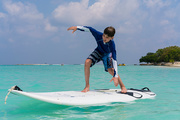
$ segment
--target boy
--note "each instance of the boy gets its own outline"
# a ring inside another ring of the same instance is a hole
[[[109,82],[114,81],[114,85],[117,87],[119,82],[119,84],[121,88],[121,92],[126,94],[127,90],[122,81],[119,75],[118,74],[117,64],[116,55],[115,44],[113,40],[115,32],[115,29],[112,27],[106,27],[108,28],[104,29],[104,33],[102,33],[98,31],[91,27],[85,26],[73,26],[67,29],[68,30],[73,30],[72,33],[73,33],[77,30],[89,32],[91,32],[94,37],[95,38],[97,43],[97,47],[89,56],[86,60],[85,63],[84,71],[85,73],[85,79],[86,85],[82,92],[88,92],[90,88],[89,82],[90,72],[90,67],[91,67],[95,64],[102,60],[105,68],[105,71],[110,73],[113,77]]]

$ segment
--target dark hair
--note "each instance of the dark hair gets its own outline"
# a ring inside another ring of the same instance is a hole
[[[109,37],[113,37],[115,34],[115,28],[111,26],[104,29],[104,34],[108,35]]]

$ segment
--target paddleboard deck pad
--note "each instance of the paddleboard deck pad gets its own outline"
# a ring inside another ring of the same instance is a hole
[[[150,99],[155,97],[156,95],[156,94],[150,91],[149,88],[146,87],[141,89],[134,89],[132,88],[127,90],[127,93],[121,93],[121,89],[100,89],[92,90],[88,92],[84,93],[80,91],[69,91],[51,92],[26,92],[21,90],[18,86],[14,86],[14,89],[11,90],[11,93],[18,95],[24,96],[42,101],[55,104],[64,105],[91,105],[108,103],[119,102],[129,102],[140,99]]]

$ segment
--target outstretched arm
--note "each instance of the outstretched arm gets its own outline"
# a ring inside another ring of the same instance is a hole
[[[88,32],[90,32],[90,31],[89,27],[81,26],[73,26],[67,29],[68,30],[73,30],[73,32],[71,33],[73,33],[77,30]]]

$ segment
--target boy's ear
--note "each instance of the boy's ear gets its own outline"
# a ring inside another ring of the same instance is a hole
[[[114,39],[114,36],[111,38]]]

